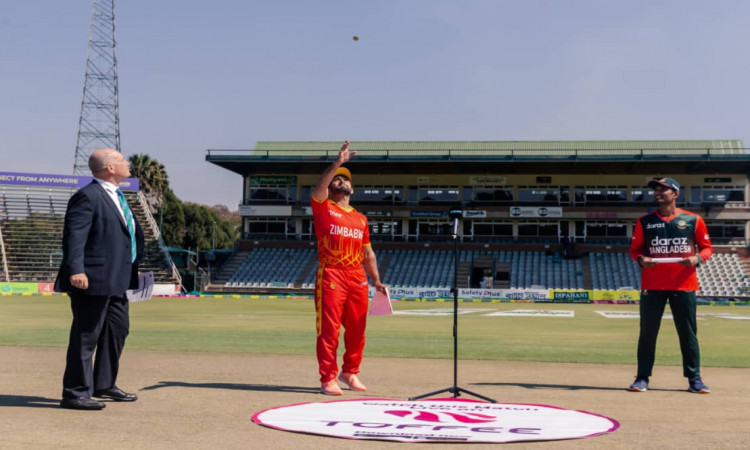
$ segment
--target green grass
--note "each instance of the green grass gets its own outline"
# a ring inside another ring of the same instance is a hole
[[[315,346],[315,318],[313,302],[303,299],[192,298],[188,299],[156,299],[131,305],[131,332],[127,344],[128,348],[185,351],[212,351],[281,354],[313,354]],[[575,310],[575,318],[549,317],[490,317],[477,313],[459,315],[459,359],[466,359],[634,364],[639,325],[636,319],[606,319],[594,311],[637,311],[636,305],[460,303],[460,309],[504,310],[525,309],[548,310]],[[366,356],[451,359],[453,355],[452,316],[417,316],[395,315],[368,318]],[[63,296],[0,297],[0,346],[66,346],[71,317],[68,298]],[[703,366],[750,368],[750,321],[726,319],[700,315],[699,330]],[[664,320],[657,350],[657,365],[681,365],[678,340],[671,320]],[[396,310],[452,308],[452,303],[416,302],[394,303]],[[750,307],[726,306],[699,306],[699,313],[724,313],[750,315]]]

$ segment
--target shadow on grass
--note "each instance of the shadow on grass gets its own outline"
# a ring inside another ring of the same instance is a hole
[[[235,390],[248,391],[271,392],[311,393],[320,393],[319,388],[311,387],[287,386],[252,384],[220,383],[193,383],[174,381],[160,381],[159,383],[151,386],[147,386],[141,389],[142,391],[149,390],[154,390],[163,388],[178,387],[197,388],[216,389]]]
[[[547,389],[568,390],[572,391],[583,390],[614,391],[628,391],[627,386],[622,387],[600,386],[574,385],[552,384],[526,383],[496,382],[482,382],[478,383],[471,383],[472,385],[479,386],[496,386],[519,387],[527,389]],[[649,391],[665,391],[680,392],[688,390],[686,389],[669,389],[649,388]]]
[[[19,407],[42,408],[59,408],[61,399],[53,399],[34,396],[8,395],[0,394],[0,407]]]

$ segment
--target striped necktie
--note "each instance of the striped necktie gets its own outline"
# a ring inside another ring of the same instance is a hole
[[[122,191],[118,188],[116,191],[119,202],[120,205],[124,214],[125,221],[130,235],[131,241],[131,262],[135,262],[137,250],[136,248],[135,227],[135,223],[133,215],[129,206]]]

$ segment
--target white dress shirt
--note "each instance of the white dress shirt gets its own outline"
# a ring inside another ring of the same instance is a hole
[[[126,221],[122,207],[121,207],[117,193],[118,186],[114,185],[114,184],[104,180],[99,179],[94,177],[93,179],[99,183],[105,190],[116,206],[122,217],[124,222]]]

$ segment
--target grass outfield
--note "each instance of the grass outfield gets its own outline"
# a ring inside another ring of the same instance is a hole
[[[459,316],[459,358],[483,360],[591,363],[634,364],[638,327],[637,319],[607,319],[595,311],[637,312],[637,305],[469,303],[460,303],[461,310],[477,311]],[[313,303],[303,299],[196,298],[161,299],[131,304],[131,330],[127,348],[160,350],[237,352],[271,354],[313,354],[315,336]],[[451,359],[452,355],[452,315],[423,314],[370,317],[368,321],[366,356]],[[1,296],[0,301],[0,346],[66,346],[71,318],[68,299],[64,296]],[[750,368],[750,320],[734,320],[713,316],[723,314],[750,316],[750,308],[731,306],[699,306],[699,334],[703,366]],[[657,365],[681,365],[679,345],[671,320],[666,319],[663,324],[657,350]],[[576,317],[486,317],[485,312],[519,310],[573,310]],[[396,302],[395,311],[452,309],[452,303],[418,302]]]

